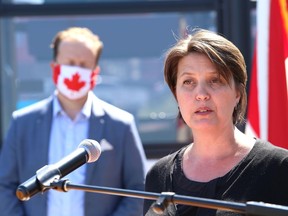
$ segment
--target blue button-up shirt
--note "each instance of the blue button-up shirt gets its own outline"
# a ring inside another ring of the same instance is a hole
[[[53,164],[59,161],[72,152],[76,150],[81,141],[87,138],[88,132],[89,118],[91,114],[92,100],[89,96],[85,104],[80,113],[79,112],[75,119],[70,119],[68,115],[64,111],[61,106],[55,92],[55,96],[53,100],[53,116],[50,140],[48,160],[49,164]],[[84,191],[72,190],[66,192],[59,192],[55,190],[48,190],[48,201],[47,216],[84,216]],[[85,184],[86,165],[83,165],[66,176],[64,178],[75,184]]]

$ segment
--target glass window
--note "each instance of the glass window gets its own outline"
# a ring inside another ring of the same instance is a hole
[[[104,48],[100,62],[101,71],[95,91],[96,96],[109,102],[134,114],[142,140],[145,145],[161,143],[187,143],[191,138],[190,130],[182,123],[177,120],[178,109],[174,99],[163,79],[163,67],[164,53],[171,45],[175,43],[177,38],[183,36],[188,28],[199,27],[216,30],[216,14],[213,10],[204,12],[178,13],[154,13],[111,15],[44,17],[19,17],[3,19],[2,31],[1,35],[4,46],[0,48],[7,56],[1,56],[4,81],[2,78],[2,89],[4,97],[9,98],[9,104],[4,103],[4,115],[9,116],[14,109],[18,109],[40,100],[50,95],[55,88],[51,78],[50,63],[52,59],[52,51],[50,47],[50,43],[57,32],[68,27],[75,26],[88,27],[95,33],[99,35],[104,44]],[[9,122],[5,117],[4,124],[5,131]]]

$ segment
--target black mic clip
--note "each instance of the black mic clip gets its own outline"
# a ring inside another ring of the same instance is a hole
[[[67,185],[71,182],[67,179],[55,179],[55,180],[51,182],[50,187],[51,188],[58,191],[63,192],[68,192],[68,188]]]
[[[60,179],[61,173],[59,169],[53,164],[51,165],[46,165],[38,170],[36,172],[36,181],[38,182],[41,189],[41,192],[43,192],[51,188],[51,183],[55,181]]]
[[[154,203],[152,206],[152,211],[153,209],[154,213],[159,214],[163,214],[165,210],[169,204],[173,203],[173,198],[175,194],[174,192],[162,192],[158,198]]]

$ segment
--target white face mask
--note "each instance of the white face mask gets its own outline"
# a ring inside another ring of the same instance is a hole
[[[85,96],[86,96],[89,91],[90,90],[94,88],[96,81],[95,76],[97,75],[96,70],[94,71],[76,66],[61,65],[57,65],[54,67],[53,74],[53,78],[54,82],[56,85],[59,92],[60,92],[68,98],[72,100],[80,99],[81,98]]]

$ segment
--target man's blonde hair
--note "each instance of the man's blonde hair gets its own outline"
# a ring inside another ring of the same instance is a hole
[[[56,61],[58,53],[59,46],[62,41],[68,38],[79,40],[83,38],[83,40],[88,42],[88,41],[92,42],[93,45],[95,49],[95,54],[96,58],[95,61],[95,65],[97,65],[102,52],[103,46],[103,44],[98,35],[95,35],[92,31],[87,28],[79,27],[71,27],[67,29],[59,32],[58,32],[54,38],[50,46],[53,50],[53,59]]]

